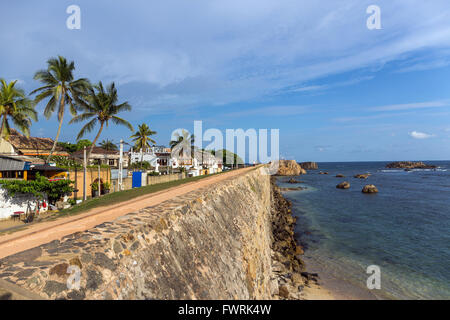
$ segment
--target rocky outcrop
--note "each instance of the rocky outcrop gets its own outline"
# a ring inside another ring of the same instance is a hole
[[[306,170],[301,167],[295,160],[279,160],[278,165],[279,165],[277,175],[284,176],[296,176],[304,174],[306,174]]]
[[[370,175],[371,174],[357,174],[353,177],[356,178],[363,179],[367,179]]]
[[[342,174],[337,174],[336,177],[339,178],[343,178],[346,177]]]
[[[309,281],[317,281],[317,277],[313,277],[305,271],[304,265],[301,259],[303,252],[302,247],[297,244],[294,237],[294,231],[296,220],[292,215],[291,203],[283,197],[279,188],[276,186],[274,178],[272,181],[273,199],[272,201],[273,205],[272,225],[274,238],[272,247],[273,271],[278,284],[278,292],[276,296],[280,299],[300,299],[304,286],[309,285]]]
[[[350,187],[350,183],[346,181],[345,181],[341,183],[336,186],[336,188],[341,189],[349,189]]]
[[[302,182],[297,180],[296,180],[293,178],[292,178],[288,180],[287,183],[293,184],[297,184]]]
[[[386,165],[386,168],[405,169],[433,169],[438,167],[434,165],[429,165],[422,162],[421,162],[402,161],[398,162],[393,162]]]
[[[326,172],[322,172],[322,171],[318,173],[321,175],[327,175],[330,173]]]
[[[280,191],[286,192],[287,191],[299,191],[307,189],[306,187],[290,187],[286,188],[280,188]]]
[[[371,194],[374,193],[378,193],[378,190],[375,185],[367,185],[363,187],[362,192],[365,193]]]
[[[300,166],[306,170],[317,170],[318,168],[318,164],[315,162],[302,162],[304,163],[300,163]]]

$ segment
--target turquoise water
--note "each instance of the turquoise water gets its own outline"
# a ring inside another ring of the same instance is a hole
[[[285,197],[293,202],[293,213],[298,217],[296,234],[299,242],[305,246],[305,257],[336,277],[362,288],[366,288],[366,268],[370,265],[378,265],[381,269],[381,290],[371,290],[378,298],[409,299],[450,299],[450,162],[430,162],[439,166],[437,170],[417,170],[409,171],[384,169],[387,162],[329,163],[319,163],[319,171],[329,171],[329,175],[320,175],[318,170],[296,178],[302,181],[300,185],[308,188],[303,191],[285,192]],[[362,194],[361,190],[365,184],[375,184],[379,190],[378,194]],[[336,189],[336,184],[346,180],[352,185],[349,190]],[[373,174],[366,180],[355,179],[353,175],[368,172]],[[294,186],[285,182],[290,178],[278,177],[279,186]],[[347,178],[335,178],[338,173],[344,174]]]

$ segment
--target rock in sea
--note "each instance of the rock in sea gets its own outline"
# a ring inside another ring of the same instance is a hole
[[[306,174],[306,170],[305,170],[294,160],[279,160],[279,166],[277,174],[281,176],[296,176],[304,174]]]
[[[375,185],[366,185],[362,190],[363,193],[378,193],[378,190]]]
[[[318,166],[316,162],[302,162],[304,163],[300,163],[300,166],[305,169],[308,170],[317,170],[318,168]]]
[[[344,182],[343,182],[337,185],[336,188],[341,189],[349,189],[350,187],[350,183],[346,181]]]

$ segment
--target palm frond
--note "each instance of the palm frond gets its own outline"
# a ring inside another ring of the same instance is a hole
[[[86,133],[90,132],[94,129],[95,125],[96,124],[98,120],[96,119],[92,119],[92,120],[87,123],[87,124],[83,126],[79,133],[77,137],[77,140],[81,139]]]

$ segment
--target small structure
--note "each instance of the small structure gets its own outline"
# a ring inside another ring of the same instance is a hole
[[[32,164],[27,174],[28,178],[28,180],[32,180],[35,179],[37,173],[41,174],[40,175],[45,177],[50,181],[64,180],[68,178],[68,176],[67,169],[60,168],[52,165],[46,164],[38,164],[34,165]]]
[[[0,179],[19,179],[28,180],[28,172],[30,169],[30,162],[23,161],[22,159],[10,156],[6,156],[0,155]]]
[[[54,140],[50,138],[28,137],[20,133],[14,129],[11,129],[11,133],[8,139],[1,138],[0,143],[0,154],[5,155],[19,155],[36,157],[41,156],[47,156],[49,155],[54,143]],[[56,156],[61,156],[68,157],[69,155],[62,147],[57,146],[53,155]]]
[[[183,167],[188,171],[189,175],[194,176],[221,172],[223,163],[221,158],[215,156],[210,152],[205,150],[195,149],[193,153],[193,157],[179,156],[181,157],[173,156],[172,161],[172,166],[175,168],[179,167]]]
[[[119,151],[115,150],[107,150],[100,147],[95,146],[88,160],[88,165],[108,165],[112,167],[119,167],[119,162],[120,156]],[[74,159],[79,162],[83,162],[84,156],[84,150],[80,150],[71,154],[70,157]],[[128,168],[128,158],[123,156],[123,166]],[[89,152],[89,146],[87,149],[87,155]]]

